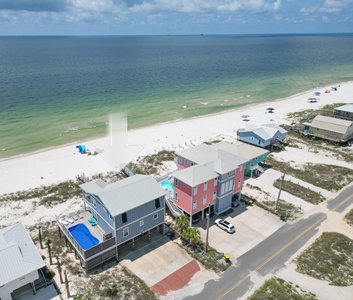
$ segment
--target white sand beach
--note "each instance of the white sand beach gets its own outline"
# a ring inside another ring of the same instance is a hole
[[[128,145],[142,145],[141,150],[135,157],[148,155],[163,149],[176,151],[196,145],[208,140],[222,139],[230,142],[235,139],[237,130],[244,127],[246,122],[242,116],[249,115],[248,122],[259,124],[274,122],[278,124],[288,124],[286,117],[288,113],[308,109],[317,109],[325,105],[333,103],[347,103],[352,102],[353,86],[352,82],[337,84],[339,90],[325,93],[326,89],[331,87],[322,87],[281,100],[246,106],[239,109],[217,114],[172,122],[130,131],[128,133]],[[79,174],[83,173],[88,176],[99,173],[104,173],[110,171],[118,171],[103,152],[109,148],[109,137],[88,141],[82,141],[87,147],[101,149],[103,153],[93,156],[81,155],[75,147],[75,144],[44,150],[34,153],[0,160],[0,195],[35,188],[41,185],[51,184],[74,178]],[[306,101],[317,91],[321,92],[320,101],[313,103]],[[267,107],[275,108],[274,113],[268,113]]]

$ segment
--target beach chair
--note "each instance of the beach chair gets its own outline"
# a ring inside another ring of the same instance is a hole
[[[66,216],[65,219],[67,222],[71,223],[71,224],[75,222],[75,220],[70,216]]]
[[[59,223],[65,226],[68,226],[69,225],[68,221],[67,221],[63,218],[59,218],[58,221]]]

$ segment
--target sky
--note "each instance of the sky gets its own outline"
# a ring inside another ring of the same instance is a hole
[[[154,35],[223,34],[260,34],[283,33],[340,33],[353,32],[353,0],[0,0],[0,35]]]

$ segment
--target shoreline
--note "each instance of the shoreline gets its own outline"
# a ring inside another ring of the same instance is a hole
[[[275,103],[292,99],[306,94],[322,88],[327,89],[328,85],[324,87],[318,87],[311,89],[283,98],[272,100],[241,105],[241,106],[227,110],[216,112],[209,114],[194,116],[187,118],[182,118],[154,124],[150,125],[144,126],[128,129],[128,132],[133,132],[146,129],[178,123],[190,120],[196,120],[205,118],[210,117],[214,117],[220,115],[229,113],[236,112],[243,109],[249,109],[272,102]],[[0,163],[7,160],[15,159],[20,158],[24,156],[29,156],[42,153],[43,152],[58,149],[65,147],[69,147],[78,144],[95,142],[95,141],[107,138],[107,135],[98,135],[100,136],[93,137],[82,142],[76,141],[70,142],[55,146],[49,146],[44,148],[29,152],[25,152],[23,153],[0,158]],[[340,83],[330,84],[330,87],[333,86],[343,85],[353,83],[353,81],[346,81]]]
[[[240,118],[244,114],[250,115],[250,123],[262,124],[272,122],[279,124],[287,124],[287,113],[309,109],[318,109],[327,104],[336,103],[350,103],[353,92],[353,81],[348,82],[338,83],[339,89],[328,94],[323,93],[329,86],[317,88],[281,99],[258,103],[254,103],[234,109],[218,113],[162,123],[146,127],[128,130],[128,145],[140,145],[139,152],[134,156],[133,160],[140,156],[144,156],[155,153],[161,150],[172,150],[177,151],[211,140],[220,139],[224,141],[234,141],[236,137],[236,131],[247,123]],[[113,171],[117,171],[105,154],[109,152],[109,137],[105,137],[89,139],[84,142],[75,142],[59,146],[42,149],[38,151],[0,159],[1,179],[0,195],[7,194],[73,179],[79,174],[85,173],[86,176]],[[78,144],[86,144],[87,148],[103,149],[102,153],[94,156],[81,155],[74,146]],[[315,91],[323,92],[318,103],[310,103],[306,100]],[[271,114],[265,110],[270,106],[275,107],[275,112]]]

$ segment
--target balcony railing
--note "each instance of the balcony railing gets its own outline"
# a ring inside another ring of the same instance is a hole
[[[111,237],[111,238],[99,243],[95,246],[86,250],[84,250],[71,234],[66,227],[66,226],[62,225],[58,220],[57,223],[60,228],[65,235],[69,242],[82,258],[85,260],[95,255],[103,252],[107,249],[115,245],[116,244],[115,239],[115,237]]]

